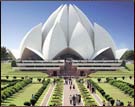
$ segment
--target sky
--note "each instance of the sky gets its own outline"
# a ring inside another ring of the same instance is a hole
[[[95,22],[100,25],[108,31],[113,39],[118,49],[123,48],[134,49],[134,6],[132,1],[130,2],[126,2],[102,1],[71,1],[67,2],[63,1],[3,1],[1,5],[1,46],[5,46],[9,49],[18,49],[20,45],[21,41],[27,32],[33,27],[40,23],[44,24],[47,19],[51,14],[54,11],[62,4],[74,4],[84,12],[84,13],[89,19],[93,24]]]

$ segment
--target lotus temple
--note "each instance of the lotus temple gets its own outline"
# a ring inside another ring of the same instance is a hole
[[[50,75],[55,75],[69,76],[78,75],[83,76],[95,71],[100,70],[116,70],[121,68],[122,60],[120,60],[122,56],[127,50],[128,49],[117,49],[116,45],[108,31],[105,30],[102,26],[95,22],[91,22],[85,14],[76,6],[70,4],[68,5],[64,4],[66,5],[62,5],[55,10],[49,17],[44,24],[40,23],[32,28],[26,34],[21,42],[19,50],[19,58],[16,58],[17,65],[16,69],[25,70],[41,70],[48,73]],[[14,54],[13,52],[14,56],[17,56]]]

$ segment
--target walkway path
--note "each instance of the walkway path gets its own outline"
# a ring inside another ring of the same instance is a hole
[[[46,92],[46,94],[43,99],[40,105],[41,106],[48,106],[48,103],[53,92],[55,85],[53,84],[51,84],[48,90],[48,92]]]
[[[99,94],[93,93],[91,93],[89,89],[88,89],[91,95],[95,100],[97,102],[98,106],[102,106],[103,105],[102,100],[98,95]],[[87,89],[86,83],[84,84]]]
[[[91,94],[95,100],[98,104],[100,106],[104,105],[102,103],[102,99],[98,96],[99,95],[95,93],[91,93]]]
[[[79,90],[76,83],[75,79],[72,79],[74,86],[75,84],[75,89],[72,88],[70,91],[70,85],[68,84],[69,85],[64,84],[64,91],[63,102],[63,106],[74,106],[70,104],[70,100],[69,99],[70,95],[80,94]],[[83,103],[81,99],[81,103],[76,105],[77,106],[83,106]]]

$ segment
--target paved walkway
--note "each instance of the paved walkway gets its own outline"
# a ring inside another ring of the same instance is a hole
[[[41,106],[48,106],[49,101],[54,89],[55,85],[53,84],[51,84],[48,90],[48,92],[46,92],[46,94],[43,99],[40,105]]]
[[[70,95],[80,94],[79,90],[76,83],[75,79],[72,79],[74,86],[75,84],[75,89],[71,89],[70,91],[70,85],[68,85],[64,84],[64,91],[63,102],[63,106],[72,106],[74,105],[70,104],[70,100],[69,99]],[[83,106],[83,103],[81,99],[81,103],[76,105],[77,106]]]
[[[88,89],[91,95],[95,100],[97,102],[98,106],[102,106],[103,105],[102,100],[98,95],[99,94],[93,93],[91,93],[89,89]],[[87,87],[85,82],[85,84],[86,89]]]

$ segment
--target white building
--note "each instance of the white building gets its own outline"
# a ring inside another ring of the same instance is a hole
[[[127,49],[123,49],[117,50],[117,49],[113,40],[110,35],[103,27],[98,24],[94,22],[94,24],[90,22],[90,21],[87,17],[79,8],[74,5],[68,5],[64,4],[66,5],[62,5],[51,14],[48,19],[44,24],[39,24],[34,27],[26,34],[21,43],[20,48],[19,55],[19,59],[24,60],[40,60],[38,59],[45,60],[63,59],[67,58],[80,59],[85,60],[83,59],[98,60],[103,60],[101,59],[107,60],[111,60],[120,59]]]

